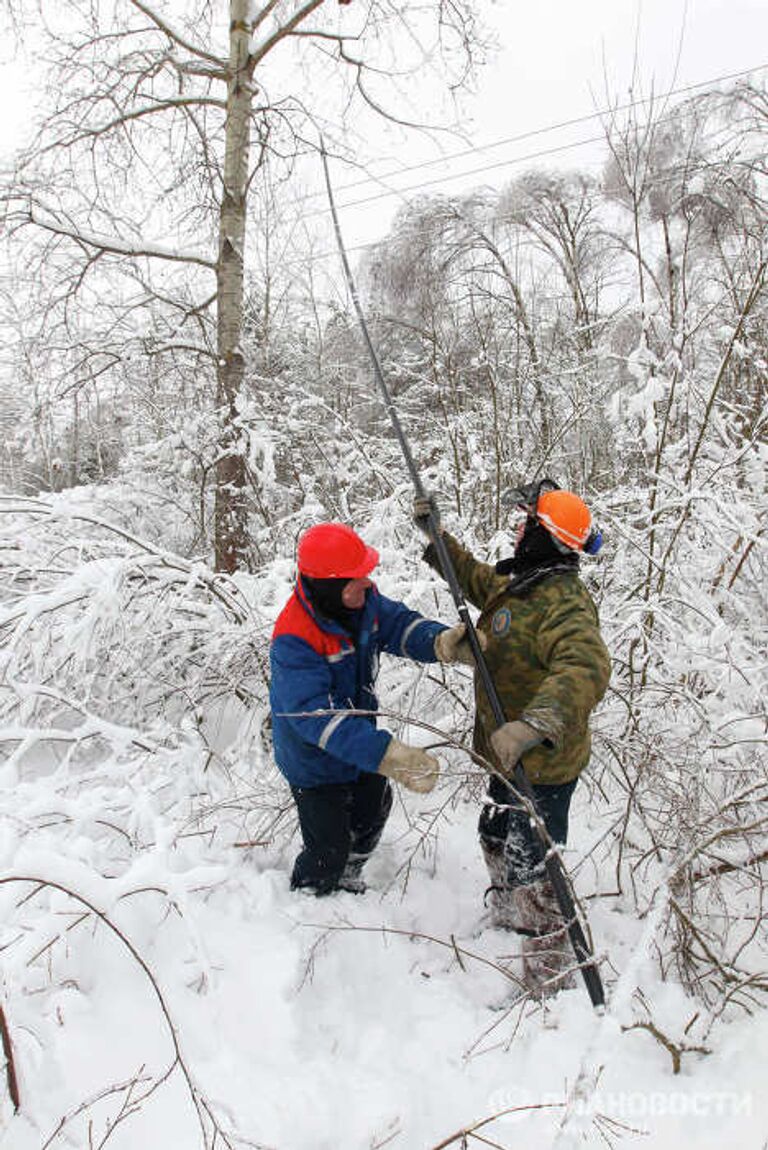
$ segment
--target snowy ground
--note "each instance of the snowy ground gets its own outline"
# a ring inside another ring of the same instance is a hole
[[[51,948],[48,974],[38,973],[39,993],[4,998],[20,1070],[21,1113],[15,1117],[3,1101],[2,1150],[36,1150],[43,1146],[98,1147],[126,1096],[116,1091],[58,1128],[84,1101],[133,1078],[160,1074],[173,1063],[173,1037],[148,973],[155,978],[173,1024],[186,1070],[232,1143],[292,1150],[372,1150],[376,1147],[433,1148],[479,1120],[521,1106],[477,1131],[488,1141],[469,1140],[468,1146],[555,1146],[565,1103],[585,1060],[603,1071],[591,1101],[603,1121],[588,1128],[586,1144],[604,1145],[603,1135],[629,1146],[762,1149],[768,1136],[768,1106],[764,1090],[768,1027],[765,1017],[721,1026],[712,1054],[683,1053],[680,1073],[673,1076],[671,1054],[646,1030],[621,1031],[632,1018],[623,994],[604,1020],[596,1019],[583,987],[562,993],[545,1013],[531,1007],[498,1010],[514,986],[492,963],[516,968],[514,938],[479,925],[485,879],[474,832],[475,805],[463,801],[445,815],[435,852],[415,856],[404,888],[402,865],[415,843],[401,807],[394,814],[381,849],[369,868],[370,891],[363,898],[344,893],[322,900],[289,893],[286,873],[292,850],[281,856],[193,839],[188,854],[158,846],[115,881],[101,878],[85,864],[57,858],[39,843],[4,842],[3,872],[56,879],[106,911],[140,955],[147,969],[105,925],[87,918]],[[610,961],[604,970],[610,987],[631,962],[633,979],[653,1004],[653,1022],[678,1041],[697,1007],[674,985],[660,983],[628,904],[607,898],[590,900],[593,931]],[[108,1140],[111,1150],[193,1150],[204,1142],[184,1076],[178,1067],[138,1110],[119,1121]],[[601,877],[583,869],[579,886],[588,895]],[[71,925],[79,908],[60,900],[61,923]],[[592,833],[582,825],[569,858]],[[17,904],[30,888],[22,885],[14,892]],[[403,798],[412,815],[416,800]]]
[[[469,757],[443,750],[444,780],[430,797],[401,794],[368,874],[369,893],[320,899],[289,893],[288,874],[297,847],[287,791],[271,763],[262,662],[273,618],[291,583],[291,560],[280,559],[246,584],[250,599],[194,564],[110,533],[95,518],[79,543],[74,530],[88,512],[68,496],[49,523],[48,505],[30,504],[31,521],[7,527],[0,783],[0,1001],[10,1032],[22,1106],[16,1115],[0,1074],[0,1149],[220,1150],[254,1146],[279,1150],[426,1150],[465,1145],[565,1150],[573,1145],[768,1149],[768,1104],[764,1092],[768,1015],[737,1013],[713,1026],[705,1008],[660,974],[654,935],[664,904],[664,867],[640,838],[621,870],[637,894],[616,895],[614,828],[626,805],[587,781],[578,787],[567,863],[587,907],[609,996],[607,1015],[597,1018],[582,985],[562,993],[544,1010],[528,1002],[505,1009],[517,986],[516,938],[483,926],[484,869],[475,832],[481,786],[457,787]],[[439,739],[407,716],[425,717],[461,744],[471,721],[471,680],[388,659],[382,665],[383,724],[413,742]],[[382,589],[429,613],[452,617],[415,561],[389,546]],[[746,886],[731,925],[757,933],[761,888]],[[603,710],[594,723],[602,737],[622,728]]]

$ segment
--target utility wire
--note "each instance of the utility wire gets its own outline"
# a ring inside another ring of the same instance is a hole
[[[424,169],[447,164],[459,159],[475,155],[567,128],[613,116],[631,109],[656,102],[663,102],[673,97],[744,77],[768,69],[768,62],[736,72],[724,74],[688,85],[670,89],[663,93],[635,99],[613,107],[607,107],[585,115],[557,122],[485,144],[472,146],[453,153],[394,169],[379,176],[373,175],[338,186],[337,192],[341,193],[363,186]],[[297,198],[297,203],[325,196],[323,191],[314,191]],[[595,141],[595,137],[563,147],[576,146]],[[339,204],[340,209],[349,205]],[[473,170],[462,174],[474,174]]]
[[[643,180],[643,188],[645,192],[658,187],[671,177],[689,171],[699,175],[703,170],[716,166],[711,162],[704,162],[694,166],[688,161],[656,170],[652,176]],[[589,197],[591,201],[617,199],[615,194],[598,187],[590,188]],[[505,161],[505,165],[517,164],[563,149],[555,149],[544,152],[533,153]],[[329,250],[311,254],[308,258],[313,263],[337,258],[337,251]],[[363,243],[347,246],[348,253],[365,251],[383,240],[370,240]],[[562,201],[562,206],[566,208],[578,207],[581,201],[577,199],[567,199]],[[328,209],[319,209],[303,213],[304,218],[316,215],[328,214]],[[516,244],[516,248],[539,246],[534,241],[523,240]],[[495,218],[496,223],[511,222],[509,217],[499,213]],[[284,263],[300,265],[306,262],[305,258],[288,259]],[[388,193],[393,196],[400,195],[406,203],[405,191],[410,189]],[[352,201],[339,207],[349,207],[366,201]],[[715,134],[702,138],[702,144],[715,138]],[[412,187],[418,189],[430,186],[426,182]],[[562,148],[579,147],[580,142],[575,142]],[[654,123],[665,123],[664,118]],[[480,168],[480,173],[491,168]],[[444,181],[430,181],[429,183],[441,183]],[[385,198],[383,194],[374,198]],[[602,140],[602,136],[594,139]]]
[[[537,151],[511,157],[491,163],[407,185],[401,188],[388,188],[357,199],[346,201],[339,205],[341,210],[362,206],[393,197],[405,198],[406,194],[416,192],[429,187],[440,186],[455,181],[527,162],[544,158],[605,141],[605,133]],[[674,120],[677,110],[674,109],[666,115],[640,125],[640,129],[664,124]],[[319,207],[303,213],[305,217],[328,215],[327,207]]]
[[[665,101],[670,97],[740,78],[768,68],[768,63],[738,72],[725,74],[649,97],[639,98],[611,109],[603,109],[589,115],[560,122],[488,144],[470,148],[443,158],[430,160],[405,167],[392,174],[403,174],[445,163],[457,158],[478,154],[515,142],[553,132],[560,128],[594,120],[657,101]],[[603,141],[606,135],[602,134],[550,148],[510,157],[502,161],[412,184],[400,189],[387,189],[364,197],[339,204],[339,210],[362,206],[392,197],[399,197],[407,204],[407,194],[442,185],[463,178],[521,164]],[[678,164],[658,171],[644,184],[646,191],[677,172],[686,171],[687,164]],[[337,251],[325,251],[297,259],[287,259],[286,264],[302,266],[308,261],[314,264],[337,258]],[[371,176],[340,186],[341,192],[381,181],[379,177]],[[350,254],[364,251],[381,240],[348,245],[347,250]],[[330,214],[328,206],[302,212],[303,218]],[[322,192],[311,192],[296,198],[293,203],[298,205],[322,195]],[[610,199],[612,195],[596,187],[591,192],[592,199]],[[658,118],[654,124],[664,124],[677,114],[674,109],[666,115]],[[568,201],[564,206],[575,206],[576,201]]]
[[[606,137],[603,134],[538,151],[525,154],[473,168],[408,185],[404,188],[383,190],[362,198],[343,202],[339,206],[340,210],[357,207],[392,197],[404,197],[408,193],[437,185],[442,185],[465,177],[469,177],[553,155],[573,149],[604,141]],[[305,218],[317,215],[328,215],[328,209],[319,207],[304,213]]]

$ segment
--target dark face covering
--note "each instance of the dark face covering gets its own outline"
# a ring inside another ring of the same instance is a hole
[[[517,578],[534,571],[546,571],[556,566],[559,570],[571,568],[577,569],[579,564],[578,552],[572,551],[562,552],[544,527],[535,520],[529,517],[526,522],[525,529],[512,557],[502,560],[496,564],[496,572],[501,575],[511,574]]]
[[[361,611],[348,608],[343,603],[342,596],[345,586],[351,581],[347,578],[313,578],[302,574],[302,582],[313,606],[320,615],[337,623],[352,634],[356,631]]]

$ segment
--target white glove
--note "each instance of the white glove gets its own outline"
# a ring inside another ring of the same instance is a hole
[[[505,771],[512,773],[516,765],[524,753],[544,741],[546,736],[522,720],[517,720],[506,723],[495,731],[490,737],[490,741],[502,767]]]
[[[392,737],[378,768],[378,773],[386,776],[412,791],[419,793],[428,793],[435,787],[439,774],[439,762],[435,757],[418,748],[410,746]]]
[[[440,663],[449,664],[457,662],[474,667],[475,661],[466,632],[466,626],[463,622],[451,628],[438,633],[434,642],[434,655]],[[487,637],[483,632],[475,631],[481,650],[486,651],[488,643]]]

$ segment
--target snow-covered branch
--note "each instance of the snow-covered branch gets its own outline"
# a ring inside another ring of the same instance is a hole
[[[47,232],[71,239],[77,243],[103,253],[136,258],[145,258],[198,265],[215,272],[216,262],[197,251],[170,248],[160,244],[131,243],[116,237],[91,233],[83,228],[62,224],[45,208],[32,203],[28,212],[28,221]]]

